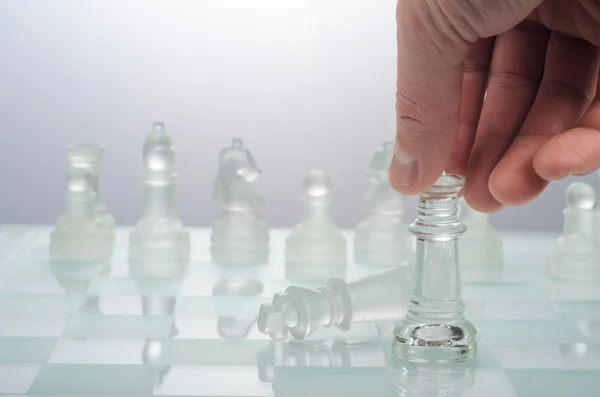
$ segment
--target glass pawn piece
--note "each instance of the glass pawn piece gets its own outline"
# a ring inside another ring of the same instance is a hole
[[[476,328],[464,317],[464,306],[462,301],[457,238],[466,232],[466,228],[457,217],[457,195],[464,185],[464,179],[458,176],[443,173],[436,183],[421,195],[419,199],[417,219],[409,226],[409,231],[417,237],[415,260],[414,289],[409,303],[406,317],[397,324],[394,331],[393,351],[396,356],[410,361],[432,363],[447,363],[463,361],[473,358],[476,354]]]
[[[355,261],[360,265],[373,266],[391,266],[400,264],[407,259],[412,250],[413,235],[411,236],[403,219],[405,203],[405,198],[391,187],[389,180],[389,165],[392,158],[393,142],[389,141],[384,143],[374,154],[367,170],[367,175],[369,179],[369,187],[364,197],[365,219],[355,227],[354,252]]]
[[[310,170],[302,180],[303,200],[302,221],[296,225],[291,233],[285,240],[285,251],[286,277],[294,279],[327,279],[333,277],[342,277],[346,269],[347,257],[346,239],[339,228],[332,220],[332,183],[330,178],[323,170]]]
[[[406,267],[396,266],[349,283],[339,279],[331,279],[325,287],[314,290],[297,286],[289,286],[285,292],[276,294],[272,302],[261,305],[258,318],[258,330],[276,340],[285,339],[289,333],[294,339],[304,339],[320,328],[335,328],[345,331],[350,329],[355,322],[376,322],[384,320],[401,318],[405,315],[409,295],[408,291],[410,283]]]
[[[467,204],[464,198],[460,198],[457,203],[458,209],[458,216],[460,220],[468,229],[461,238],[461,243],[459,249],[460,264],[461,268],[491,268],[503,266],[503,243],[497,232],[493,229],[488,220],[488,215],[474,210]]]
[[[600,279],[600,244],[594,240],[594,222],[595,214],[594,207],[596,196],[594,189],[589,184],[581,182],[575,182],[568,187],[566,193],[566,207],[563,211],[564,219],[563,233],[558,239],[554,249],[548,256],[548,271],[552,276],[563,279],[586,281]]]

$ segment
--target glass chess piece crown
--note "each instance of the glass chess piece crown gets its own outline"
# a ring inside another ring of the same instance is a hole
[[[49,252],[52,259],[72,261],[97,261],[107,258],[112,253],[114,238],[112,231],[107,229],[102,222],[98,222],[96,193],[93,187],[93,175],[87,168],[71,167],[68,173],[66,195],[66,210],[59,218],[50,236]]]
[[[557,278],[582,281],[600,279],[600,243],[595,235],[595,222],[597,222],[597,213],[594,209],[596,194],[592,186],[583,182],[576,182],[568,186],[566,193],[566,207],[563,211],[564,219],[564,225],[562,235],[558,238],[555,246],[548,256],[548,270],[551,275]]]
[[[269,250],[269,236],[267,224],[260,217],[260,212],[266,200],[255,190],[254,182],[260,176],[261,172],[249,150],[245,148],[241,139],[235,137],[230,146],[221,151],[219,157],[219,166],[214,184],[213,197],[214,201],[220,210],[220,217],[212,224],[211,245],[210,249],[214,263],[249,264],[257,264],[266,262]]]
[[[184,228],[177,214],[176,187],[179,177],[174,168],[175,160],[175,154],[171,147],[171,138],[166,132],[163,123],[155,122],[151,132],[146,138],[143,148],[143,158],[145,167],[143,180],[144,190],[142,216],[129,238],[129,258],[136,260],[147,261],[151,260],[164,261],[175,261],[188,259],[190,254],[190,235]]]
[[[303,200],[302,220],[295,226],[290,235],[286,238],[285,247],[286,276],[290,278],[319,278],[326,279],[336,276],[341,276],[345,271],[347,256],[346,239],[337,226],[333,223],[331,211],[332,199],[331,195],[332,185],[330,177],[322,170],[310,170],[302,180]]]
[[[403,219],[405,204],[405,198],[391,187],[389,180],[389,166],[392,158],[393,142],[389,141],[383,143],[381,147],[376,151],[367,170],[369,181],[369,187],[364,197],[364,203],[366,218],[355,227],[354,248],[354,255],[356,262],[362,265],[383,266],[390,266],[402,263],[408,256],[412,250],[412,238]]]
[[[417,219],[409,226],[409,231],[417,237],[414,276],[414,287],[408,308],[406,317],[397,324],[394,331],[393,350],[396,356],[415,362],[442,363],[458,362],[473,358],[476,354],[476,328],[464,317],[464,306],[462,301],[457,238],[466,232],[466,228],[457,217],[457,195],[464,185],[464,178],[445,173],[426,191],[419,198]]]

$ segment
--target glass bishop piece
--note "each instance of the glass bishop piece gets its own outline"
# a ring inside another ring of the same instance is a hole
[[[464,316],[464,306],[462,302],[457,243],[458,237],[465,233],[466,228],[457,217],[457,195],[464,185],[464,178],[443,173],[433,186],[421,195],[419,199],[417,219],[410,225],[409,231],[417,237],[414,277],[414,287],[406,317],[396,325],[394,330],[393,351],[396,356],[415,362],[446,363],[463,361],[474,357],[476,353],[476,329]]]

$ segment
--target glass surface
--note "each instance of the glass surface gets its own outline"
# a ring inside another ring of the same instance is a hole
[[[595,396],[600,388],[599,283],[564,281],[549,278],[545,269],[545,254],[551,250],[557,235],[510,234],[504,241],[506,260],[501,269],[476,269],[461,290],[468,317],[478,328],[478,351],[475,359],[453,364],[419,364],[396,358],[392,352],[393,328],[410,297],[412,285],[407,275],[395,282],[386,270],[358,268],[349,254],[345,289],[355,298],[353,319],[359,319],[346,331],[333,327],[321,327],[301,341],[289,339],[275,343],[256,326],[260,305],[272,301],[273,295],[293,284],[314,290],[325,285],[327,280],[312,280],[300,273],[297,278],[286,278],[283,243],[290,230],[270,230],[270,261],[262,266],[218,265],[210,262],[210,229],[190,229],[193,246],[191,264],[132,264],[127,261],[128,235],[132,228],[117,228],[114,254],[107,262],[83,266],[51,262],[48,257],[48,237],[52,227],[34,227],[0,266],[0,394],[8,396],[105,396],[118,397],[164,395],[169,396],[355,396],[359,397],[438,396],[485,397]],[[519,259],[528,250],[537,263]],[[404,284],[404,290],[390,287]],[[389,302],[394,293],[399,300]]]

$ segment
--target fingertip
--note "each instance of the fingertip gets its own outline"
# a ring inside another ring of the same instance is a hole
[[[467,178],[467,182],[463,190],[463,195],[468,205],[476,211],[484,213],[495,213],[502,209],[504,206],[496,200],[494,198],[489,192],[486,186],[470,182]]]
[[[571,175],[585,175],[594,171],[600,167],[600,132],[595,129],[584,127],[578,127],[553,137],[540,148],[533,159],[533,168],[538,176],[548,181],[552,181],[559,180]]]
[[[507,206],[520,206],[529,202],[538,197],[548,184],[548,181],[541,178],[533,171],[533,167],[515,161],[507,162],[498,165],[491,174],[489,181],[489,190],[494,199],[500,203]]]

